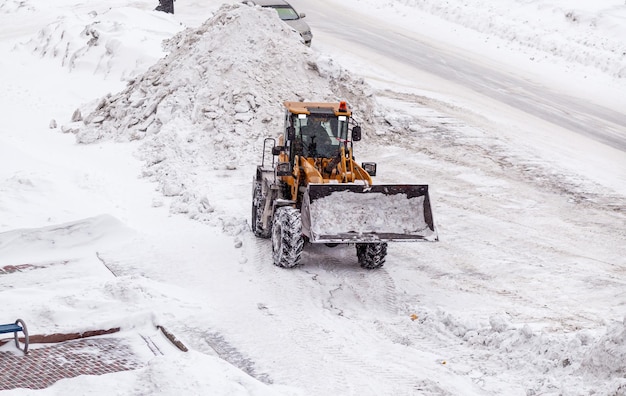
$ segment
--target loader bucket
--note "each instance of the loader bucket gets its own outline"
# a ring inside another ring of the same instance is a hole
[[[438,237],[433,219],[427,185],[377,185],[367,186],[360,184],[309,184],[303,200],[302,209],[303,231],[312,243],[365,243],[395,241],[437,241]]]

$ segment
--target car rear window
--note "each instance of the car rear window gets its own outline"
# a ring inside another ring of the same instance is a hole
[[[294,20],[299,19],[299,17],[296,11],[292,8],[288,6],[269,6],[275,9],[278,13],[281,20]]]

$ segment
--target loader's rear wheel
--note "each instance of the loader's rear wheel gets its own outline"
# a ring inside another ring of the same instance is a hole
[[[276,210],[273,223],[272,232],[272,244],[274,264],[280,267],[289,268],[297,266],[300,262],[304,241],[302,234],[302,224],[300,212],[296,209],[291,207],[281,207]]]
[[[251,223],[251,227],[256,237],[269,238],[271,233],[271,227],[267,227],[267,229],[263,228],[262,218],[264,207],[265,207],[266,199],[262,194],[262,187],[260,182],[256,181],[255,180],[253,188],[252,209]]]
[[[374,269],[382,267],[385,262],[385,258],[387,253],[387,243],[369,243],[365,244],[357,244],[356,247],[358,261],[361,267],[367,269]]]

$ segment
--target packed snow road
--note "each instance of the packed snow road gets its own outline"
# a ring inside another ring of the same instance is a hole
[[[391,244],[386,269],[392,281],[394,301],[412,294],[414,303],[437,307],[461,321],[452,323],[434,344],[441,350],[459,341],[469,349],[454,349],[459,361],[467,362],[477,358],[476,341],[501,351],[509,349],[499,342],[492,344],[483,337],[485,330],[465,328],[468,323],[487,314],[490,318],[489,338],[507,328],[509,340],[504,343],[527,344],[511,354],[486,359],[496,366],[516,367],[520,375],[552,366],[557,355],[544,359],[540,353],[525,364],[520,354],[539,348],[530,329],[539,328],[551,331],[551,343],[558,345],[573,337],[581,340],[585,331],[602,328],[609,317],[619,321],[624,311],[624,225],[623,212],[626,202],[623,194],[596,184],[597,180],[586,178],[585,165],[572,168],[549,158],[549,150],[575,152],[552,144],[553,135],[536,138],[550,148],[546,151],[515,143],[531,134],[519,138],[495,134],[470,106],[460,110],[425,95],[406,94],[409,89],[396,82],[395,88],[376,92],[387,107],[416,116],[419,121],[389,120],[405,133],[389,139],[407,151],[396,151],[391,146],[359,147],[359,158],[379,161],[379,182],[419,181],[430,184],[442,239],[437,246]],[[329,50],[349,68],[361,71],[374,85],[384,79],[387,84],[392,73],[372,73],[372,63],[380,70],[393,63],[399,81],[411,81],[410,87],[433,86],[423,80],[434,77],[446,89],[471,90],[469,103],[484,103],[482,95],[513,108],[527,129],[540,123],[545,132],[557,128],[587,137],[620,151],[596,169],[622,178],[626,143],[626,114],[615,105],[594,104],[595,94],[588,101],[536,82],[516,70],[494,67],[493,62],[476,61],[479,55],[459,52],[431,38],[426,40],[390,22],[342,9],[336,2],[299,1],[316,33],[313,45]],[[482,373],[479,378],[487,390],[496,384]],[[585,148],[581,147],[580,162],[587,159]],[[596,157],[587,165],[594,168]],[[615,297],[613,305],[605,302]]]

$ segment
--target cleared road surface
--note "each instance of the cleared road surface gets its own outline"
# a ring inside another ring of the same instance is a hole
[[[571,131],[588,137],[622,151],[626,151],[626,112],[620,112],[577,98],[553,91],[546,87],[490,67],[485,63],[478,63],[454,53],[448,52],[429,44],[415,33],[404,30],[388,21],[377,20],[375,24],[364,16],[340,10],[335,5],[323,0],[303,1],[295,3],[299,10],[306,13],[306,19],[312,27],[314,35],[326,35],[336,37],[337,41],[348,42],[367,49],[367,53],[375,53],[420,71],[425,72],[472,90],[488,97]]]

